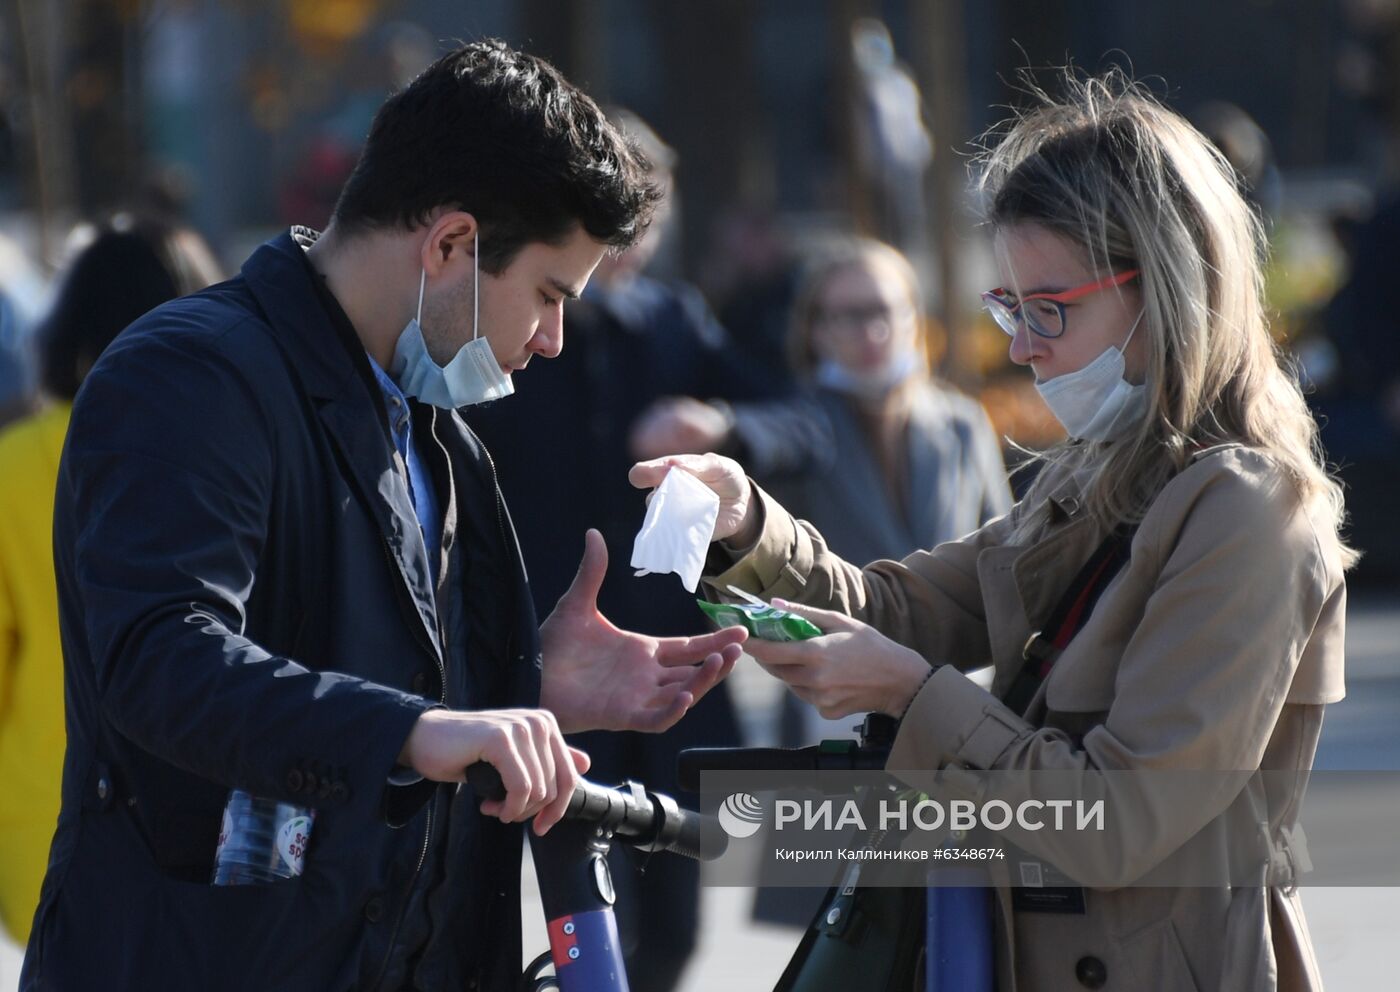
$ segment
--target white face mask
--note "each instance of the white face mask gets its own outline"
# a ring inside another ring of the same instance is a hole
[[[1082,369],[1036,384],[1036,388],[1054,415],[1071,437],[1094,441],[1108,441],[1120,437],[1140,421],[1147,411],[1147,384],[1133,385],[1124,379],[1125,365],[1124,352],[1144,315],[1145,309],[1139,315],[1122,346],[1109,348]]]
[[[473,274],[474,286],[472,340],[462,347],[445,368],[437,365],[428,352],[420,325],[426,278],[425,269],[421,276],[416,316],[406,326],[398,341],[389,372],[405,394],[442,409],[454,409],[502,398],[513,394],[513,382],[497,361],[486,338],[479,336],[479,238],[474,238]]]
[[[906,350],[892,359],[888,364],[868,372],[855,372],[833,359],[827,358],[820,361],[813,373],[814,380],[817,385],[833,391],[863,399],[878,399],[887,395],[895,388],[907,380],[919,369],[920,356],[912,350]]]

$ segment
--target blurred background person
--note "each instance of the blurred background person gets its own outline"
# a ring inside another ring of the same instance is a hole
[[[930,371],[928,322],[919,303],[923,298],[917,275],[905,256],[885,242],[851,236],[832,242],[810,260],[798,283],[790,321],[788,347],[790,366],[833,432],[833,445],[807,471],[776,479],[757,476],[796,517],[812,522],[838,554],[857,560],[900,559],[911,546],[929,547],[964,536],[1009,509],[1012,501],[1000,445],[981,403],[934,379]],[[854,739],[860,718],[827,719],[787,689],[779,696],[778,733],[784,746],[806,746],[823,739]],[[766,886],[755,896],[754,917],[764,922],[806,926],[821,905],[821,890]]]
[[[791,364],[832,430],[833,445],[810,471],[764,481],[795,516],[813,522],[837,553],[855,560],[899,559],[910,547],[928,547],[964,536],[1010,508],[1011,496],[1000,444],[980,403],[935,379],[930,373],[928,324],[919,302],[923,299],[916,272],[902,253],[882,242],[853,237],[832,244],[809,264],[794,303],[789,344]],[[854,737],[851,719],[827,721],[789,692],[784,696],[783,739],[790,745],[808,744],[824,737]]]
[[[854,72],[853,140],[855,161],[872,197],[874,231],[880,232],[920,265],[931,263],[929,239],[929,217],[926,204],[925,175],[933,158],[933,141],[926,124],[919,84],[910,69],[896,58],[894,41],[886,24],[877,18],[860,18],[850,28],[851,59]]]
[[[655,279],[643,272],[667,234],[668,211],[664,200],[642,242],[620,255],[603,257],[580,300],[569,304],[565,345],[559,357],[533,366],[508,403],[473,407],[464,414],[494,457],[500,483],[516,517],[533,523],[518,534],[538,609],[546,616],[573,579],[581,537],[590,526],[600,529],[612,554],[598,605],[616,624],[658,637],[702,633],[709,627],[691,595],[670,575],[633,576],[629,551],[645,516],[645,504],[626,479],[632,461],[675,450],[744,452],[768,472],[780,475],[813,463],[831,442],[818,413],[790,400],[754,363],[742,359],[698,290],[685,283]],[[649,858],[642,873],[639,854],[620,846],[613,851],[618,920],[632,989],[644,992],[674,989],[695,946],[699,924],[699,864],[684,858]],[[727,685],[721,685],[704,697],[676,727],[664,734],[588,733],[570,740],[592,756],[591,778],[608,784],[632,778],[676,794],[676,753],[688,746],[736,746],[741,734]],[[636,141],[652,167],[652,177],[670,196],[676,155],[638,116],[615,108],[609,116]]]
[[[51,542],[54,488],[72,403],[88,371],[119,332],[144,313],[167,300],[201,289],[220,278],[208,249],[195,232],[128,215],[121,215],[75,237],[87,242],[74,257],[50,311],[37,332],[43,397],[40,409],[0,432],[0,797],[0,922],[10,937],[22,944],[27,940],[57,818],[65,743],[63,674]]]
[[[27,326],[18,309],[6,293],[0,289],[0,426],[29,412],[33,399],[32,357]]]
[[[34,266],[28,254],[17,241],[0,233],[0,428],[14,420],[33,412],[37,401],[37,358],[33,341],[35,317],[43,308],[47,290],[44,280]]]

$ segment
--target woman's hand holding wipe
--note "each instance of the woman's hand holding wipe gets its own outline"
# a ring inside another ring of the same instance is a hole
[[[679,454],[637,463],[629,472],[629,482],[638,489],[656,489],[670,469],[677,468],[688,472],[712,490],[721,500],[712,541],[726,540],[733,547],[746,548],[755,543],[760,535],[761,516],[753,499],[752,487],[741,465],[732,459],[712,453],[702,455]]]

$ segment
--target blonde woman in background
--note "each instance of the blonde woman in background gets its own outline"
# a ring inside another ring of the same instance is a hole
[[[853,562],[902,557],[911,547],[929,547],[967,535],[1011,507],[1011,497],[1000,445],[980,403],[935,380],[930,373],[922,293],[913,267],[897,249],[875,240],[851,237],[832,243],[808,262],[795,298],[789,344],[792,368],[828,421],[834,441],[824,465],[798,476],[772,480],[770,490],[782,505],[822,533],[835,553]],[[783,718],[785,744],[806,744],[822,737],[852,737],[851,719],[827,720],[791,695],[785,698]]]
[[[1072,877],[1098,879],[1067,912],[1043,912],[1009,889],[998,889],[995,945],[999,989],[1316,990],[1322,986],[1291,868],[1302,858],[1292,826],[1328,704],[1343,698],[1344,571],[1356,557],[1341,540],[1342,494],[1320,458],[1316,428],[1294,379],[1279,362],[1261,303],[1262,232],[1221,155],[1192,126],[1119,76],[1066,83],[1067,97],[1046,99],[1011,124],[983,162],[981,179],[1003,284],[985,302],[1011,338],[1010,358],[1028,368],[1071,440],[1043,454],[1043,471],[1013,511],[962,540],[859,568],[834,555],[820,534],[749,483],[739,465],[717,456],[679,456],[634,466],[633,483],[653,487],[672,464],[693,472],[722,498],[712,583],[798,604],[826,635],[792,645],[753,641],[745,648],[828,716],[878,710],[903,718],[887,767],[897,772],[955,767],[998,771],[1007,797],[1033,797],[1032,776],[1054,770],[1106,783],[1104,772],[1132,772],[1113,793],[1110,829],[1091,845],[1021,831],[1015,842]],[[1285,856],[1244,883],[1186,888],[1133,886],[1191,842],[1229,853],[1240,823]],[[1047,645],[1038,633],[1090,558],[1107,548],[1120,564],[1068,641]],[[1185,771],[1202,786],[1192,802],[1171,801],[1144,772]],[[976,686],[962,672],[991,662],[996,670],[991,693]]]

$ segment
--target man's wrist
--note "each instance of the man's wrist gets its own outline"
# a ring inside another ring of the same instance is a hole
[[[434,703],[420,713],[412,725],[408,734],[405,738],[395,762],[395,774],[401,769],[417,774],[413,761],[414,748],[422,734],[427,732],[424,724],[439,717],[433,717],[429,718],[429,714],[448,709],[440,703]]]

